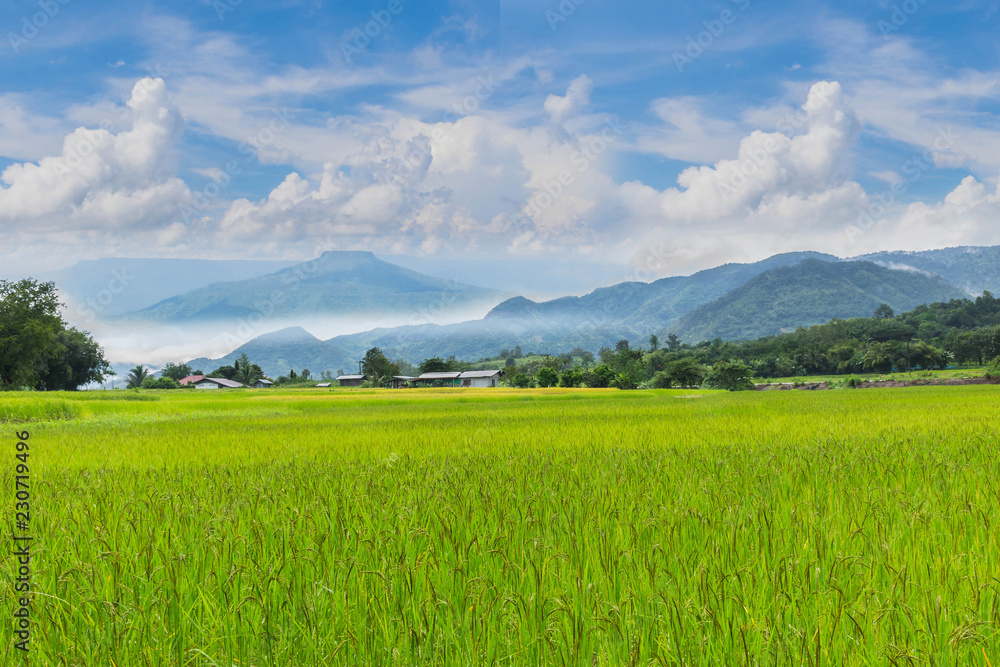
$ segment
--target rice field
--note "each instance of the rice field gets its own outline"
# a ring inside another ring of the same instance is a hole
[[[5,640],[2,664],[151,666],[168,665],[976,665],[1000,667],[1000,387],[972,386],[824,392],[751,392],[572,390],[267,391],[44,394],[0,394],[6,533],[14,532],[15,431],[31,431],[33,634],[27,656]],[[16,603],[12,549],[3,549],[2,609],[11,615]]]

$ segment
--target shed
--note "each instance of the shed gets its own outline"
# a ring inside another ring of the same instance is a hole
[[[410,376],[393,376],[390,382],[391,388],[396,389],[402,388],[410,386],[411,382],[417,379],[417,378]]]
[[[337,378],[341,387],[357,387],[367,380],[367,375],[342,375]]]
[[[460,374],[460,382],[462,387],[483,388],[497,387],[500,377],[504,375],[504,371],[500,370],[482,370],[478,371],[467,371]]]
[[[269,388],[273,386],[273,382],[269,380],[265,379],[260,379],[251,386],[254,388]]]
[[[328,382],[324,383],[320,383],[314,386],[317,388],[327,388],[331,387],[332,383]]]
[[[460,372],[433,372],[429,373],[424,373],[412,381],[419,387],[420,383],[428,384],[441,381],[451,386],[458,386],[460,374]]]
[[[200,390],[230,389],[235,388],[244,388],[243,384],[230,380],[222,378],[204,378],[194,383],[196,388]]]

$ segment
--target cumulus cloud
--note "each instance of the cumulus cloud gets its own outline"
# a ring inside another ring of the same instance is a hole
[[[12,230],[42,232],[74,230],[145,229],[169,225],[176,205],[191,198],[187,186],[171,173],[170,152],[184,128],[181,117],[168,101],[164,80],[147,78],[136,83],[126,106],[131,128],[116,135],[105,129],[79,128],[64,138],[61,155],[41,158],[37,163],[22,163],[9,166],[0,175],[0,225]]]
[[[550,95],[546,100],[544,106],[545,110],[553,121],[558,124],[579,112],[583,108],[590,104],[590,95],[593,89],[593,83],[587,75],[581,75],[572,82],[564,96]]]

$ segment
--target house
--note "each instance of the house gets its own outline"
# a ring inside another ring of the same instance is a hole
[[[342,375],[337,378],[341,387],[357,387],[367,380],[367,375]]]
[[[201,390],[229,389],[238,388],[244,388],[244,385],[238,382],[221,378],[208,378],[206,377],[194,383],[196,389]]]
[[[468,371],[461,373],[459,379],[462,387],[483,388],[497,387],[500,377],[504,375],[504,371],[500,370],[482,370],[480,371]]]
[[[411,382],[417,379],[417,378],[410,376],[393,376],[390,382],[391,388],[396,389],[407,387],[409,387]]]
[[[420,386],[420,383],[424,383],[424,386],[438,382],[443,382],[447,386],[457,386],[461,372],[432,372],[430,373],[424,373],[412,381],[413,385]]]
[[[254,388],[269,388],[273,386],[273,382],[269,380],[265,379],[260,379],[251,386]]]
[[[330,388],[332,384],[333,383],[327,382],[325,383],[320,383],[315,385],[316,388]]]
[[[206,376],[203,375],[190,375],[178,381],[181,386],[186,386],[190,383],[195,383],[201,380]]]

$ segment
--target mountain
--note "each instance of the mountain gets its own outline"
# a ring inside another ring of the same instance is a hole
[[[965,246],[936,250],[913,252],[883,252],[860,256],[854,259],[874,262],[888,268],[928,272],[941,277],[950,283],[967,291],[968,295],[977,296],[986,290],[996,294],[1000,293],[1000,246],[984,247]]]
[[[721,338],[725,340],[749,340],[793,330],[798,327],[825,323],[834,318],[870,317],[881,303],[887,303],[897,312],[909,311],[918,305],[968,296],[960,289],[937,276],[906,270],[894,270],[866,261],[828,262],[809,258],[795,266],[771,269],[752,278],[743,285],[720,298],[685,315],[672,330],[684,341],[691,342]]]
[[[209,373],[222,365],[230,365],[244,353],[270,377],[276,377],[287,374],[293,368],[298,372],[308,368],[314,376],[318,377],[325,370],[335,371],[339,369],[350,370],[356,368],[356,359],[361,358],[347,355],[328,342],[322,341],[300,327],[290,327],[279,331],[260,336],[248,342],[224,357],[217,359],[198,358],[187,362],[193,369]]]
[[[148,307],[173,296],[223,281],[240,281],[271,273],[295,264],[295,261],[273,261],[105,258],[81,261],[71,267],[38,275],[38,279],[55,283],[64,298],[70,301],[79,314],[90,314],[94,317],[111,318]]]
[[[169,298],[128,316],[130,320],[182,323],[229,320],[263,314],[270,318],[314,318],[320,316],[396,316],[409,314],[408,319],[430,319],[450,310],[475,307],[488,308],[505,297],[502,293],[421,274],[378,259],[370,252],[342,252],[330,251],[312,261],[285,268],[271,274],[233,282],[218,283]]]
[[[582,328],[609,328],[622,333],[619,337],[642,336],[670,326],[687,313],[724,295],[760,273],[776,267],[792,266],[809,259],[840,260],[834,256],[813,252],[801,252],[777,255],[762,261],[750,264],[728,264],[684,277],[664,278],[651,283],[627,282],[600,289],[581,297],[565,297],[540,303],[521,297],[516,297],[498,305],[486,316],[486,320],[526,327],[538,327],[574,330]]]

